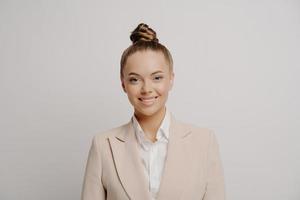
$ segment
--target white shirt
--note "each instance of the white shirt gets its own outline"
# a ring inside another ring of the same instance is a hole
[[[164,118],[158,131],[156,137],[157,141],[153,142],[145,136],[145,134],[138,122],[135,116],[132,117],[132,121],[136,136],[139,146],[141,158],[144,167],[144,171],[149,184],[149,189],[152,195],[152,199],[156,199],[157,194],[159,189],[161,179],[164,167],[167,152],[167,148],[169,137],[170,118],[170,114],[166,108],[166,113]]]

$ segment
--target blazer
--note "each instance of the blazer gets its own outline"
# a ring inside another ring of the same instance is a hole
[[[210,129],[198,127],[194,125],[184,123],[177,120],[171,115],[170,134],[166,159],[157,199],[160,200],[225,200],[224,178],[218,145],[215,135]],[[144,174],[133,127],[131,121],[128,123],[101,133],[94,135],[87,160],[82,188],[81,195],[81,200],[151,200],[151,196],[148,183]]]

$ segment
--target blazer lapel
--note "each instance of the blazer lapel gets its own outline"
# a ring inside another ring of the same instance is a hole
[[[189,173],[188,167],[191,161],[187,159],[190,154],[189,147],[188,139],[187,141],[188,136],[191,132],[188,126],[184,125],[176,120],[171,113],[170,135],[169,139],[167,157],[165,163],[164,169],[160,185],[160,187],[157,199],[160,200],[170,199],[175,200],[180,199],[181,194],[185,184],[188,171]]]
[[[137,200],[135,199],[150,200],[151,197],[146,178],[143,169],[142,162],[140,158],[136,139],[133,127],[131,121],[125,125],[123,130],[118,135],[110,136],[109,139],[117,172],[123,187],[130,199]]]

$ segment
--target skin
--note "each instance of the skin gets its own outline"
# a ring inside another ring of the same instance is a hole
[[[139,51],[129,56],[123,70],[123,76],[121,79],[122,87],[134,109],[134,114],[146,135],[152,142],[156,142],[156,134],[165,115],[166,109],[165,105],[168,98],[168,92],[172,89],[174,77],[174,74],[170,67],[168,62],[162,53],[158,51],[148,50],[143,51]]]

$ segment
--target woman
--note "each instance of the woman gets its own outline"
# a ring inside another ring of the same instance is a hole
[[[171,55],[167,48],[158,41],[155,31],[142,22],[132,33],[130,37],[133,44],[126,49],[122,55],[120,75],[122,87],[134,109],[134,113],[130,121],[125,124],[94,136],[87,161],[82,192],[82,200],[149,200],[153,199],[164,200],[201,200],[224,200],[224,185],[223,172],[219,155],[218,145],[215,137],[211,130],[180,122],[174,118],[173,114],[166,108],[166,102],[174,80],[173,63]]]

